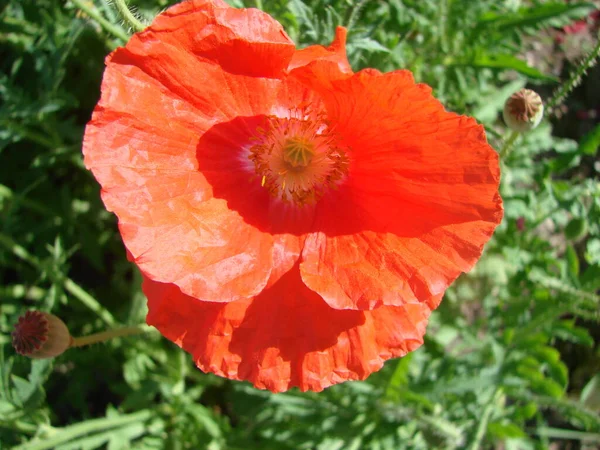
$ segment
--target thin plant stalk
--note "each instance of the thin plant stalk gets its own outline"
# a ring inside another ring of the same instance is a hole
[[[570,92],[578,85],[579,85],[583,76],[589,69],[595,65],[596,60],[600,55],[600,31],[597,37],[597,41],[595,46],[590,53],[586,56],[582,62],[571,74],[568,80],[557,89],[551,99],[547,102],[546,113],[547,116],[551,115],[556,107],[561,104]]]
[[[501,160],[505,159],[512,149],[513,146],[520,133],[516,131],[512,131],[512,132],[509,137],[505,141],[503,146],[499,153],[500,157]]]
[[[116,5],[117,9],[125,22],[135,31],[141,31],[145,29],[145,26],[136,18],[128,7],[124,0],[113,0],[115,5]]]
[[[50,271],[49,275],[52,281],[57,284],[62,285],[64,289],[76,298],[88,308],[94,312],[109,326],[114,326],[117,322],[110,312],[100,304],[100,302],[69,278],[64,278],[57,276]],[[44,271],[44,263],[35,256],[30,254],[26,249],[15,242],[10,236],[0,233],[0,245],[20,259],[27,262],[41,272]]]
[[[92,4],[83,0],[71,0],[74,5],[99,24],[105,31],[126,43],[129,39],[129,36],[124,30],[117,26],[111,23],[103,17],[98,10],[90,5]]]
[[[484,409],[479,423],[476,432],[475,436],[470,446],[469,445],[469,450],[479,450],[484,439],[491,416],[496,405],[502,394],[502,388],[497,388],[492,395],[489,402]]]
[[[74,337],[70,346],[71,347],[80,347],[97,343],[105,342],[111,339],[145,333],[151,328],[146,325],[138,325],[136,326],[124,327],[92,334],[90,335],[79,337]]]

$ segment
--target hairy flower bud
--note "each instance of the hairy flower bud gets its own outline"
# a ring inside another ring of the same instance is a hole
[[[28,311],[20,317],[11,335],[13,346],[18,353],[25,356],[38,359],[51,358],[59,355],[69,348],[72,342],[72,338],[66,326],[63,321],[54,315],[39,311]]]
[[[519,132],[526,132],[538,126],[543,116],[544,110],[544,106],[541,98],[537,93],[532,90],[526,89],[521,89],[515,93],[506,101],[503,112],[504,121],[511,130]]]

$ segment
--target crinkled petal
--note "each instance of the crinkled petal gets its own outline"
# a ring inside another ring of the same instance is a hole
[[[107,208],[117,214],[124,243],[143,272],[158,281],[177,283],[185,293],[214,301],[230,301],[254,296],[265,286],[271,271],[273,238],[270,234],[250,226],[238,212],[230,209],[225,198],[215,198],[213,187],[201,172],[197,153],[199,141],[207,124],[205,117],[198,113],[193,104],[176,98],[155,80],[134,66],[116,63],[108,65],[103,84],[103,97],[86,131],[84,142],[85,162],[103,187],[102,196]],[[268,89],[262,86],[254,95],[264,92],[266,109],[270,108]],[[244,167],[240,164],[228,168],[230,172],[245,171]]]
[[[369,70],[355,74],[352,78],[333,81],[330,89],[319,89],[327,108],[329,119],[348,151],[350,166],[346,182],[337,190],[321,200],[317,207],[314,231],[305,241],[300,268],[303,280],[309,288],[320,294],[331,307],[343,309],[370,309],[386,305],[400,305],[424,301],[443,292],[461,272],[468,271],[476,262],[502,216],[502,205],[498,190],[499,179],[498,156],[486,141],[483,128],[472,119],[447,112],[431,95],[429,86],[415,84],[409,72],[401,71],[384,74]]]
[[[327,90],[332,88],[332,81],[349,78],[353,73],[346,56],[346,49],[345,47],[347,30],[342,27],[338,27],[336,31],[336,36],[331,46],[325,47],[319,45],[311,46],[296,52],[290,64],[290,76],[317,91]]]
[[[262,290],[270,277],[274,252],[274,237],[266,230],[255,227],[249,214],[231,208],[229,193],[244,189],[252,177],[249,161],[241,153],[248,144],[250,133],[246,127],[229,140],[228,150],[235,149],[238,153],[223,159],[230,165],[219,167],[233,178],[244,181],[239,185],[214,186],[203,171],[209,165],[200,149],[202,138],[217,125],[243,116],[255,121],[281,107],[281,98],[304,94],[290,91],[281,80],[225,71],[204,53],[214,47],[223,58],[227,53],[226,43],[239,38],[262,49],[253,53],[255,65],[261,65],[261,57],[268,60],[266,75],[273,75],[286,68],[294,48],[285,35],[277,46],[260,46],[261,41],[273,43],[280,27],[274,20],[256,11],[232,9],[221,3],[195,1],[178,5],[157,18],[154,24],[108,58],[102,88],[102,97],[87,128],[84,143],[85,162],[102,186],[102,195],[107,208],[117,214],[124,243],[132,257],[146,275],[160,282],[175,283],[187,294],[212,301],[229,301],[252,297]],[[205,37],[194,34],[190,20],[206,25]],[[262,189],[253,200],[269,204]],[[229,27],[227,32],[220,30],[219,19]],[[275,71],[272,65],[276,58],[280,67]],[[251,37],[251,30],[262,23]],[[187,33],[187,40],[177,33]]]
[[[424,304],[419,303],[393,307],[382,307],[372,311],[343,311],[330,308],[318,295],[304,286],[296,266],[254,299],[221,304],[206,302],[184,295],[176,286],[144,279],[143,289],[149,300],[148,324],[157,327],[162,334],[193,355],[195,362],[201,370],[233,379],[250,381],[258,388],[281,392],[295,386],[304,391],[309,390],[319,391],[331,385],[349,380],[361,380],[382,367],[384,361],[390,358],[404,355],[422,344],[430,308]]]
[[[239,9],[229,7],[225,2],[218,0],[192,0],[180,3],[170,8],[156,18],[150,27],[132,37],[127,46],[132,52],[151,53],[150,49],[155,48],[157,43],[171,48],[174,53],[186,53],[189,57],[208,59],[219,65],[223,70],[237,74],[261,77],[278,77],[283,74],[295,52],[295,46],[278,22],[267,14],[257,9]],[[202,84],[202,74],[197,74],[196,83]],[[183,68],[176,65],[175,70]]]
[[[347,58],[346,51],[347,30],[343,27],[337,27],[334,39],[330,46],[313,45],[296,51],[289,65],[288,70],[291,71],[308,65],[315,61],[327,61],[335,63],[340,72],[348,74],[352,74],[352,70]]]

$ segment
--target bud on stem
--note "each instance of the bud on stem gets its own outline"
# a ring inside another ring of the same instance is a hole
[[[506,101],[503,112],[504,121],[511,130],[522,133],[530,130],[538,126],[543,117],[544,111],[544,106],[541,97],[534,91],[527,89],[521,89],[515,93]]]
[[[56,316],[45,312],[37,311],[28,311],[19,318],[12,334],[12,343],[17,353],[27,357],[40,359],[56,357],[72,347],[79,347],[107,341],[113,338],[127,336],[146,332],[150,327],[143,325],[120,328],[97,333],[81,337],[72,337],[63,321]]]
[[[51,358],[59,355],[69,348],[73,340],[64,322],[54,315],[39,311],[27,311],[24,315],[20,317],[12,334],[12,340],[15,350],[22,355],[38,359]]]

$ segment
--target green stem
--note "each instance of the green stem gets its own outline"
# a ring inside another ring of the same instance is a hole
[[[129,39],[129,35],[123,30],[119,27],[115,26],[103,17],[101,15],[95,8],[91,7],[89,3],[84,0],[71,0],[77,7],[94,20],[106,31],[126,43]]]
[[[18,284],[14,285],[0,286],[0,297],[8,297],[17,299],[24,298],[29,300],[40,301],[45,296],[46,292],[45,290],[35,286],[29,286]]]
[[[550,289],[554,289],[577,298],[585,299],[600,305],[600,297],[591,292],[585,291],[571,286],[558,279],[544,275],[537,271],[532,270],[529,274],[530,279],[537,282]]]
[[[24,196],[24,194],[16,193],[6,186],[0,183],[0,198],[5,198],[17,204],[25,206],[38,213],[51,217],[59,223],[62,223],[62,217],[56,214],[53,210],[38,202],[29,199]]]
[[[508,139],[506,139],[502,148],[499,153],[500,159],[505,159],[508,155],[512,149],[514,143],[518,137],[520,133],[517,131],[512,131]]]
[[[597,43],[590,53],[586,56],[582,62],[571,74],[568,80],[557,89],[551,99],[547,103],[545,114],[547,116],[551,115],[556,106],[560,105],[566,97],[581,81],[582,76],[586,73],[587,70],[594,66],[596,60],[600,54],[600,33],[599,31]]]
[[[94,312],[109,326],[114,326],[116,321],[110,312],[103,307],[97,300],[69,278],[63,278],[55,274],[49,269],[48,274],[51,281],[56,284],[61,285],[72,295],[87,307]],[[35,256],[30,254],[26,249],[18,244],[9,236],[0,233],[0,245],[12,253],[17,257],[27,262],[41,272],[45,270],[44,264]]]
[[[107,324],[112,326],[116,323],[115,319],[106,309],[101,306],[99,302],[82,288],[69,278],[65,278],[63,285],[64,289],[76,298],[89,309],[94,312]]]
[[[359,17],[358,17],[362,9],[366,4],[369,0],[361,0],[353,6],[351,7],[349,17],[348,15],[348,20],[346,22],[346,28],[348,29],[348,33],[353,28],[355,24]]]
[[[7,421],[0,421],[0,427],[8,428],[10,430],[15,430],[31,435],[35,435],[37,429],[36,425],[20,421],[13,421],[15,422]]]
[[[13,450],[47,450],[55,448],[61,444],[67,443],[81,437],[109,430],[114,429],[115,433],[120,429],[137,422],[146,422],[154,416],[153,410],[142,410],[135,413],[104,418],[88,420],[84,422],[68,426],[64,428],[52,428],[53,433],[49,436],[45,438],[35,438],[34,440],[13,448]]]
[[[125,0],[113,0],[116,6],[124,21],[129,24],[133,30],[137,31],[141,31],[145,29],[145,27],[132,13],[125,2]]]
[[[262,10],[263,10],[263,4],[262,0],[255,0],[255,5],[257,9]]]
[[[80,347],[97,343],[105,342],[111,339],[121,337],[145,333],[151,328],[146,325],[136,325],[138,326],[125,327],[92,334],[85,336],[73,338],[70,347]]]
[[[489,401],[482,413],[480,421],[477,428],[476,433],[469,450],[479,450],[486,433],[488,425],[490,419],[495,405],[496,405],[502,394],[502,390],[500,388],[496,388]]]

